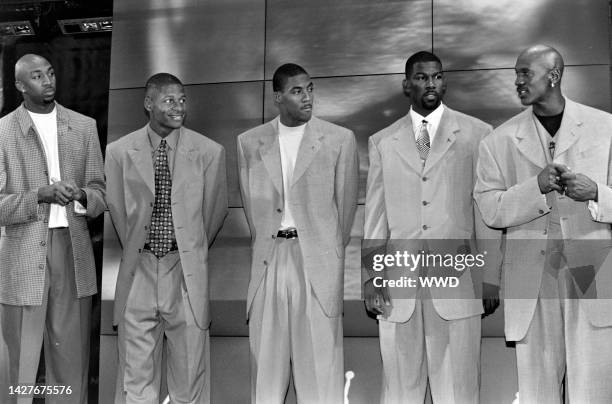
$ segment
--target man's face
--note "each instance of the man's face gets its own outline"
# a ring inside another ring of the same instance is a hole
[[[167,136],[172,130],[180,128],[183,124],[186,114],[186,98],[182,86],[177,84],[169,84],[156,89],[152,89],[149,94],[145,97],[144,107],[149,113],[149,121],[152,128],[156,133],[163,137]]]
[[[552,92],[550,77],[550,70],[547,66],[544,58],[533,55],[526,54],[519,57],[515,66],[516,79],[515,82],[516,90],[522,104],[526,106],[537,104],[544,102],[549,98]]]
[[[288,78],[282,90],[275,93],[275,102],[279,109],[282,123],[288,126],[298,126],[307,122],[311,119],[314,97],[313,91],[314,87],[312,82],[307,74],[302,74]]]
[[[16,87],[22,94],[25,101],[37,105],[43,106],[54,102],[56,87],[56,80],[54,70],[48,61],[41,57],[36,57],[23,64],[16,78]]]
[[[438,63],[433,61],[431,62],[418,62],[413,65],[410,76],[403,80],[404,93],[411,99],[412,107],[415,111],[423,116],[427,116],[432,111],[436,109],[441,104],[446,88],[446,83],[444,75],[442,71],[442,66]]]

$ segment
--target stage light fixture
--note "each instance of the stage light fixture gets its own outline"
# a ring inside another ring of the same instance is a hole
[[[0,23],[0,36],[31,36],[36,35],[32,25],[29,21],[13,21],[11,22],[4,22]]]
[[[99,17],[97,18],[74,19],[58,20],[62,33],[67,35],[92,33],[112,31],[112,17]]]

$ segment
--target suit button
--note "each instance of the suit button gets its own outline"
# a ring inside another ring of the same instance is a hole
[[[275,234],[273,234],[271,235],[272,239],[276,239],[277,237],[277,235]]]
[[[539,214],[544,214],[544,210],[540,209],[539,212]]]
[[[428,226],[427,225],[423,225],[422,228],[423,230],[427,230],[428,228]]]
[[[422,205],[425,206],[429,205],[428,204],[428,202],[426,201],[422,201]]]
[[[547,230],[544,230],[543,233],[545,236],[547,234]]]
[[[45,266],[44,264],[39,264],[38,268],[42,270],[46,267]]]
[[[422,177],[422,181],[425,182],[429,179],[426,177]]]
[[[144,228],[146,231],[148,229],[148,225],[145,225]]]
[[[267,266],[268,264],[267,260],[265,260],[264,259],[263,264]]]
[[[152,202],[150,202],[150,207],[153,207],[154,205],[154,203]]]
[[[138,253],[142,253],[142,249],[138,249]]]
[[[43,172],[45,176],[48,176],[48,172],[49,171],[45,170]]]
[[[46,242],[45,241],[41,241],[40,244],[40,245],[44,247],[45,245],[46,247]]]
[[[276,210],[278,213],[282,213],[282,209],[281,208],[277,208]]]
[[[541,255],[545,255],[546,253],[546,251],[544,250],[542,250],[540,251]]]

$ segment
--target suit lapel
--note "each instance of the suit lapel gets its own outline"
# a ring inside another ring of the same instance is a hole
[[[280,195],[283,196],[283,188],[282,171],[278,133],[278,117],[276,119],[270,122],[268,131],[260,140],[259,152],[263,162],[275,187]]]
[[[193,173],[195,172],[192,167],[195,154],[194,151],[193,145],[182,128],[181,127],[179,140],[174,159],[174,165],[172,179],[172,198],[174,201],[176,195],[179,193],[184,186],[188,185],[192,178]]]
[[[570,101],[566,99],[566,105],[564,114],[561,125],[558,132],[559,137],[556,150],[555,151],[555,159],[563,154],[577,141],[580,136],[583,123],[575,112],[575,105]]]
[[[128,155],[134,164],[138,173],[142,178],[154,196],[155,192],[154,173],[150,142],[148,138],[146,126],[138,132],[137,137],[129,150],[127,151]]]
[[[537,166],[541,168],[546,167],[547,161],[539,135],[535,126],[534,117],[532,112],[532,108],[529,108],[522,112],[522,116],[515,135],[515,142],[519,151],[530,161]]]
[[[417,172],[422,172],[422,161],[418,152],[416,145],[412,122],[409,113],[402,120],[399,130],[393,135],[393,139],[396,145],[395,149],[399,156]]]
[[[68,169],[67,162],[72,162],[73,156],[69,155],[73,148],[68,146],[68,144],[79,144],[70,139],[72,132],[70,125],[69,119],[64,109],[60,105],[56,104],[57,112],[57,132],[58,152],[60,172],[62,179],[68,179],[69,173],[65,172]]]
[[[424,173],[433,168],[455,142],[457,133],[459,133],[460,129],[455,118],[451,115],[451,111],[447,108],[445,108],[431,148],[430,153],[426,161],[424,169]]]
[[[317,130],[315,118],[312,118],[310,122],[306,126],[304,134],[298,150],[297,156],[292,178],[292,185],[296,183],[310,165],[321,146],[320,138],[324,135]]]

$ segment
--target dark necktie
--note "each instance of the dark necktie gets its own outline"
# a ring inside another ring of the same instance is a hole
[[[416,142],[417,148],[419,152],[420,157],[424,162],[427,158],[430,150],[430,139],[429,134],[427,130],[427,121],[423,119],[421,126]]]
[[[171,250],[175,240],[172,217],[171,204],[171,195],[172,181],[168,163],[167,146],[165,139],[161,140],[155,160],[155,198],[148,241],[151,251],[159,258],[164,256]]]

